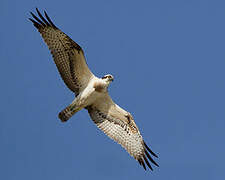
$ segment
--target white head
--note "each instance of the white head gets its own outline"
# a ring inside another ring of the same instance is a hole
[[[109,85],[114,79],[114,77],[110,74],[106,74],[108,75],[104,75],[101,79]]]

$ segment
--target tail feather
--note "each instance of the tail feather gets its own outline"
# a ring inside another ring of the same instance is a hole
[[[75,107],[71,105],[70,105],[67,107],[58,114],[59,119],[63,122],[65,122],[69,120],[74,114],[80,110],[80,109]]]

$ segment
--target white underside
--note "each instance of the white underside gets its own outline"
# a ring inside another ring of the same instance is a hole
[[[92,104],[99,98],[102,96],[104,96],[104,92],[99,92],[95,91],[94,84],[94,83],[99,82],[105,86],[105,91],[107,88],[107,84],[101,79],[95,77],[91,80],[86,88],[81,92],[79,94],[74,100],[72,103],[72,104],[80,109],[80,110]]]

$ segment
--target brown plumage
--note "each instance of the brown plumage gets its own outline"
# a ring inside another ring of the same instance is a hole
[[[46,19],[42,16],[38,9],[36,9],[38,14],[41,19],[40,19],[31,12],[31,14],[34,19],[28,18],[31,20],[42,36],[49,48],[53,57],[55,63],[61,76],[68,88],[72,91],[77,95],[85,88],[90,79],[93,75],[89,69],[86,63],[83,51],[81,47],[53,24],[46,12],[44,12]]]

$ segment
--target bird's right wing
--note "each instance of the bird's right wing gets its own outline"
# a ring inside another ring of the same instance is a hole
[[[99,99],[93,104],[87,108],[90,115],[92,119],[99,128],[107,135],[112,139],[118,143],[122,145],[122,147],[126,149],[128,153],[132,156],[146,169],[145,163],[152,170],[149,160],[155,165],[158,166],[158,164],[154,161],[150,155],[157,156],[146,144],[143,139],[135,123],[133,118],[130,113],[124,110],[114,103],[107,92],[106,95]]]
[[[54,59],[54,61],[62,78],[69,89],[77,95],[85,88],[92,77],[94,76],[88,67],[85,60],[84,53],[81,47],[69,37],[54,25],[51,20],[45,11],[45,19],[41,14],[38,9],[36,9],[40,19],[31,12],[31,14],[34,19],[29,18],[33,23],[33,24],[38,30],[42,36],[44,40],[48,46]]]

